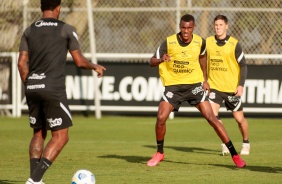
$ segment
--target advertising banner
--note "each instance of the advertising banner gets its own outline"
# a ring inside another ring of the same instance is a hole
[[[270,107],[277,107],[282,108],[282,77],[281,73],[282,65],[248,65],[248,74],[247,79],[245,85],[245,90],[244,95],[242,99],[246,107],[261,107],[265,108]]]
[[[104,77],[98,79],[98,83],[101,99],[101,106],[105,105],[118,106],[148,106],[157,107],[160,99],[161,99],[163,90],[164,89],[159,78],[158,71],[158,67],[150,67],[148,63],[118,62],[98,62],[107,68]],[[248,65],[248,74],[245,86],[245,90],[242,99],[246,108],[252,108],[254,112],[258,108],[265,108],[267,113],[267,108],[276,108],[282,112],[282,76],[281,74],[282,66],[278,65]],[[67,66],[66,83],[66,87],[68,98],[70,105],[93,105],[93,101],[95,97],[94,90],[94,80],[91,71],[82,70],[75,67],[74,62],[68,62]],[[183,106],[189,107],[189,105],[183,104]]]
[[[141,63],[131,63],[103,62],[105,63],[99,62],[107,68],[104,76],[98,79],[98,84],[101,94],[101,105],[130,106],[157,106],[162,94],[163,88],[159,78],[157,68],[151,68],[149,64]],[[72,105],[79,105],[84,104],[89,105],[93,105],[93,99],[95,98],[94,89],[94,80],[91,71],[77,69],[73,63],[69,62],[67,66],[66,88],[68,99]]]

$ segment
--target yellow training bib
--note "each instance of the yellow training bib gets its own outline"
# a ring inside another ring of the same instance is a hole
[[[168,86],[182,84],[192,84],[200,82],[204,80],[202,71],[200,66],[199,59],[202,43],[202,39],[200,36],[193,34],[193,38],[190,44],[184,47],[179,44],[177,38],[178,34],[174,34],[174,35],[167,37],[167,54],[170,55],[170,61],[167,62],[165,61],[159,65],[159,74],[163,85]]]
[[[240,68],[238,63],[235,57],[235,50],[238,40],[232,37],[229,38],[225,45],[221,46],[216,45],[216,40],[214,36],[211,36],[206,39],[207,58],[208,64],[208,80],[210,87],[210,88],[215,89],[222,92],[235,92],[236,89],[239,83],[240,77]]]

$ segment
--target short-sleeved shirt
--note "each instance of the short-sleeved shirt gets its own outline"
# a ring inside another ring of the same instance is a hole
[[[29,55],[29,73],[25,82],[25,93],[29,110],[30,126],[35,129],[44,128],[54,130],[58,130],[72,126],[72,117],[67,103],[67,99],[65,91],[65,68],[67,51],[79,50],[79,45],[76,31],[73,27],[59,20],[51,18],[43,18],[31,24],[24,32],[22,36],[19,51],[27,51]]]
[[[66,58],[68,50],[79,50],[79,45],[77,35],[74,27],[67,24],[63,22],[53,18],[43,18],[31,24],[24,32],[22,36],[19,51],[27,51],[29,54],[29,73],[26,80],[25,87],[25,91],[52,91],[65,90],[65,70]]]

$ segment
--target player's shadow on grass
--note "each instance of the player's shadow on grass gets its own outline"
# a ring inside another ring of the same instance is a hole
[[[165,149],[169,148],[170,149],[177,150],[175,151],[188,152],[193,153],[210,154],[216,154],[216,155],[220,154],[220,150],[215,150],[202,148],[194,147],[188,147],[172,146],[165,146]],[[148,145],[144,145],[144,147],[156,149],[156,146]]]
[[[0,184],[11,184],[20,183],[24,183],[22,181],[18,181],[8,180],[0,180]]]
[[[111,158],[124,160],[131,163],[137,163],[146,164],[149,159],[151,159],[151,156],[145,156],[147,157],[139,156],[124,156],[112,154],[111,155],[97,156],[100,158],[105,158],[109,159]],[[166,159],[162,162],[168,162],[182,164],[190,164],[192,163],[183,162],[179,162],[173,161]]]
[[[111,158],[125,160],[128,162],[133,163],[143,163],[147,162],[150,158],[151,157],[135,156],[124,156],[112,154],[108,155],[98,156],[100,158]]]
[[[124,156],[112,154],[110,155],[98,156],[101,158],[113,159],[117,159],[124,160],[131,163],[140,163],[144,164],[152,157],[134,156]],[[280,167],[259,166],[253,166],[246,164],[248,165],[244,168],[240,168],[243,169],[255,172],[272,173],[277,174],[281,174],[282,176],[282,168]],[[232,164],[231,165],[215,164],[203,164],[199,163],[196,165],[201,165],[205,166],[207,165],[211,166],[227,168],[233,170],[237,170],[236,166]],[[173,161],[165,159],[163,162],[168,162],[182,164],[194,164],[196,163],[181,162]],[[1,179],[0,181],[0,184],[12,184],[10,183],[1,183]]]
[[[146,156],[148,157],[136,156],[124,156],[112,154],[108,155],[98,156],[101,158],[111,158],[125,160],[128,162],[133,163],[145,163],[150,159],[152,155]],[[173,149],[177,151],[188,152],[206,154],[220,154],[217,152],[219,152],[218,150],[214,150],[201,148],[193,147],[185,147],[171,146],[167,146],[164,148]],[[172,161],[165,159],[164,163],[165,162],[170,162],[182,164],[192,164],[190,163],[182,162],[178,162]],[[144,147],[146,147],[156,149],[156,146],[148,145],[144,145]]]
[[[271,173],[282,174],[282,169],[281,167],[277,167],[263,166],[254,166],[248,165],[248,164],[247,162],[247,166],[241,169],[249,170],[255,172]],[[234,170],[234,168],[238,169],[236,167],[228,165],[216,164],[208,164],[208,165],[220,167],[223,167]]]

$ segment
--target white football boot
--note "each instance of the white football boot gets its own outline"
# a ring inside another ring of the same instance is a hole
[[[242,144],[242,148],[240,154],[241,155],[249,155],[250,153],[250,143],[244,143]]]
[[[222,151],[222,155],[224,156],[229,154],[230,153],[229,150],[224,143],[222,145],[221,143]]]
[[[38,182],[34,182],[30,177],[25,184],[45,184],[42,180]]]

